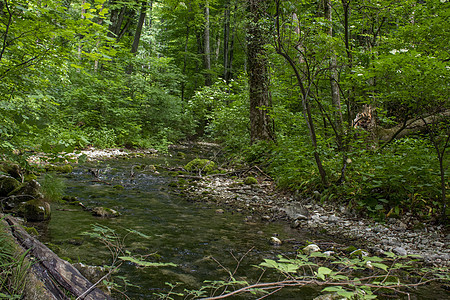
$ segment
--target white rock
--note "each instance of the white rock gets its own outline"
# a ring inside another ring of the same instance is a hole
[[[270,242],[273,246],[274,245],[278,246],[282,244],[282,241],[276,237],[272,236],[270,240]]]
[[[316,244],[311,244],[303,248],[303,252],[308,255],[309,255],[314,252],[317,252],[321,250]]]

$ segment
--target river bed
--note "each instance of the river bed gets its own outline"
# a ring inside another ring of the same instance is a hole
[[[92,226],[96,224],[115,230],[119,236],[126,237],[124,244],[132,254],[146,255],[150,254],[149,259],[158,262],[176,264],[176,267],[163,267],[137,268],[133,263],[126,263],[121,267],[118,275],[123,276],[131,283],[139,287],[127,286],[127,295],[133,299],[154,299],[156,293],[167,292],[169,288],[166,282],[183,284],[188,288],[199,288],[204,280],[226,280],[228,276],[227,270],[233,272],[239,264],[235,274],[236,278],[255,282],[261,273],[260,269],[253,267],[266,258],[274,258],[277,254],[294,255],[299,240],[303,243],[314,241],[314,237],[294,229],[284,222],[264,222],[245,219],[245,215],[221,209],[206,203],[194,203],[169,192],[169,183],[172,179],[168,176],[154,173],[153,165],[168,165],[173,163],[170,158],[158,158],[135,158],[124,160],[107,160],[79,166],[70,174],[65,176],[67,188],[66,195],[75,197],[87,208],[102,206],[117,210],[122,215],[117,218],[98,218],[80,207],[57,204],[53,205],[52,217],[48,225],[41,229],[42,235],[41,240],[46,243],[61,257],[74,262],[82,262],[89,265],[109,265],[111,261],[111,254],[107,248],[98,241],[82,234],[86,232],[92,232]],[[292,241],[276,247],[269,243],[271,236],[276,236],[281,240]],[[144,238],[135,234],[128,234],[128,229],[138,231],[150,238]]]
[[[283,208],[287,203],[275,203],[276,194],[266,198],[264,189],[259,189],[259,196],[249,196],[250,212],[225,205],[230,195],[219,201],[220,208],[210,201],[203,202],[190,201],[184,196],[176,195],[170,185],[176,180],[165,171],[173,166],[184,165],[187,161],[176,156],[139,156],[132,159],[123,154],[123,158],[96,160],[79,165],[71,174],[63,175],[67,188],[65,194],[74,197],[88,209],[101,206],[117,210],[122,215],[117,218],[102,218],[93,216],[91,212],[79,206],[53,204],[51,222],[39,227],[40,239],[61,257],[72,262],[82,262],[89,265],[111,265],[112,253],[98,240],[82,234],[93,231],[93,226],[100,225],[114,230],[123,241],[124,248],[132,254],[144,256],[152,262],[172,263],[177,266],[138,268],[134,263],[124,262],[115,278],[123,277],[129,284],[125,286],[120,280],[122,290],[132,299],[160,299],[159,294],[169,293],[170,288],[166,283],[182,285],[181,289],[199,289],[205,280],[228,280],[230,271],[237,280],[245,280],[251,283],[257,282],[262,270],[254,267],[266,258],[275,258],[278,254],[293,258],[298,248],[310,243],[317,243],[322,249],[341,248],[357,243],[355,239],[335,234],[321,234],[316,226],[302,226],[292,229],[292,222],[278,221],[276,216],[287,211]],[[412,299],[444,299],[447,291],[436,284],[431,287],[422,287],[412,295]],[[277,294],[269,299],[312,299],[320,293],[320,289],[303,288],[301,292]],[[269,218],[259,213],[252,217],[252,212],[258,212],[258,202],[262,205],[262,213],[270,206],[279,208],[272,212],[275,217]],[[206,198],[212,197],[211,189],[221,190],[225,185],[215,187],[210,182],[206,190],[199,185],[198,192],[208,191]],[[279,246],[272,245],[269,241],[274,235],[285,243]],[[283,279],[279,277],[265,273],[265,281]],[[315,222],[314,216],[306,223],[323,222],[323,216]],[[136,230],[149,238],[130,233],[129,230]],[[337,223],[328,216],[328,223]],[[250,294],[247,299],[256,298]]]

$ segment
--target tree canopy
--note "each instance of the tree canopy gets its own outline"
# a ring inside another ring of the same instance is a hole
[[[88,147],[153,147],[162,149],[183,139],[205,138],[222,143],[230,155],[265,167],[276,179],[279,186],[307,194],[318,190],[323,200],[338,199],[363,208],[376,217],[390,216],[412,210],[426,218],[439,214],[446,215],[449,185],[448,180],[450,54],[450,2],[441,0],[420,1],[362,0],[281,1],[277,0],[164,0],[0,0],[0,156],[25,163],[23,154],[29,151],[61,152]]]

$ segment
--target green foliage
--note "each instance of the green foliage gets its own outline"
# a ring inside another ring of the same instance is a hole
[[[427,284],[432,281],[448,282],[450,278],[444,268],[420,268],[416,266],[418,262],[415,257],[401,258],[387,251],[385,258],[374,256],[364,256],[352,257],[341,254],[337,254],[330,256],[320,252],[314,252],[309,255],[298,253],[295,258],[287,258],[280,255],[275,259],[266,259],[255,267],[262,269],[265,274],[271,273],[270,269],[277,274],[278,281],[266,282],[262,274],[256,283],[252,284],[246,281],[236,279],[236,271],[230,274],[229,280],[213,281],[205,281],[203,286],[199,290],[179,292],[178,285],[168,284],[172,288],[168,294],[158,294],[161,299],[174,299],[170,296],[182,296],[194,299],[207,295],[211,296],[218,295],[223,298],[231,297],[247,293],[264,295],[271,288],[281,289],[289,287],[298,289],[297,293],[301,294],[301,287],[318,286],[322,287],[321,292],[325,294],[332,293],[347,299],[377,299],[377,293],[407,293],[410,287]]]
[[[138,266],[139,267],[162,267],[171,266],[175,267],[178,266],[172,263],[168,263],[150,262],[138,259],[134,257],[126,256],[120,256],[119,259],[130,262]]]
[[[430,150],[430,145],[423,140],[406,138],[395,142],[381,151],[372,153],[364,151],[352,157],[349,166],[347,181],[340,191],[356,204],[362,206],[375,216],[387,215],[391,210],[397,214],[407,211],[414,212],[417,216],[427,217],[435,215],[442,204],[436,202],[439,197],[439,167],[433,154]]]
[[[95,239],[107,247],[110,252],[112,261],[110,266],[108,268],[113,271],[119,269],[124,262],[129,262],[133,264],[137,267],[162,267],[177,266],[172,263],[152,262],[148,261],[149,256],[159,257],[156,253],[141,256],[132,254],[127,248],[126,244],[126,240],[129,235],[134,235],[142,239],[149,239],[152,237],[133,229],[125,229],[126,233],[122,235],[114,229],[98,224],[91,225],[91,231],[83,232],[82,235]],[[139,287],[134,285],[125,277],[119,275],[112,276],[112,281],[105,280],[103,284],[112,290],[117,291],[123,296],[127,286]]]
[[[189,108],[196,122],[197,132],[201,133],[205,132],[208,136],[220,142],[225,142],[227,148],[234,151],[241,149],[249,144],[248,117],[249,111],[249,107],[247,85],[243,77],[228,83],[220,80],[211,86],[206,86],[196,92],[194,96],[188,102]]]
[[[243,184],[250,185],[258,184],[258,180],[254,177],[248,176],[250,177],[246,177],[243,182],[245,183]]]

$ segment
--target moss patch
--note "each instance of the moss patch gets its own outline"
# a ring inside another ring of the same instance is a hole
[[[203,172],[207,173],[212,172],[215,168],[216,170],[216,164],[212,161],[206,159],[202,159],[196,158],[185,165],[185,169],[190,172]]]
[[[243,182],[245,183],[243,184],[250,185],[258,184],[258,182],[256,178],[254,177],[248,176],[250,177],[246,177]]]
[[[20,182],[13,178],[8,176],[0,175],[0,197],[4,197],[6,196],[13,191],[18,189],[21,185]]]

